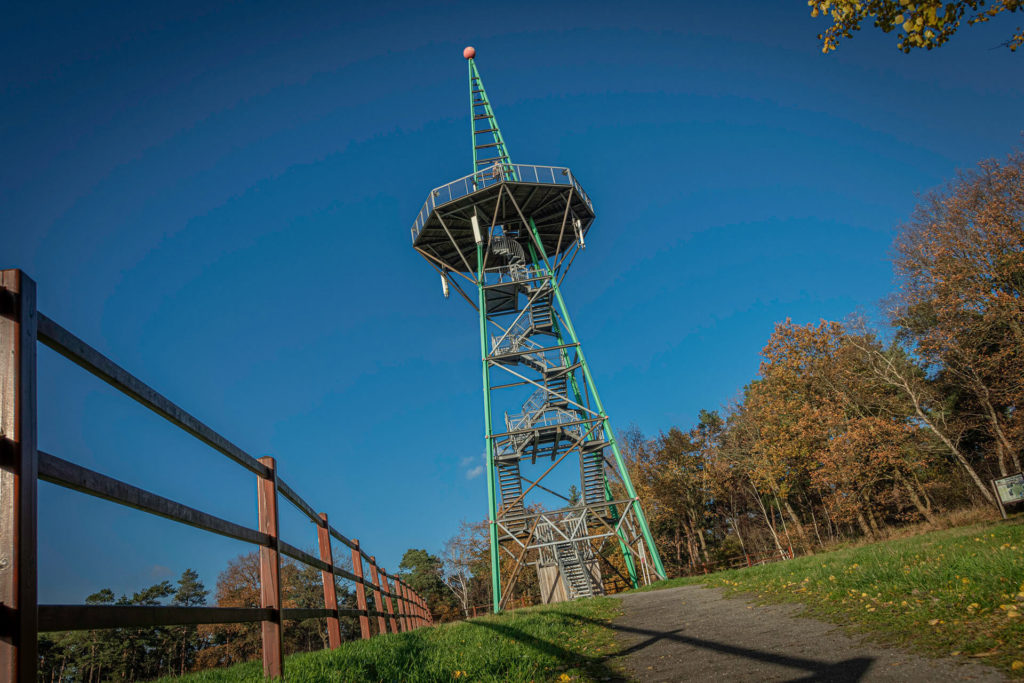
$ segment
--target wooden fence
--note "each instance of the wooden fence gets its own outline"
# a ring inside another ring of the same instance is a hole
[[[371,637],[370,618],[377,619],[377,633],[406,631],[432,624],[432,617],[424,600],[399,578],[384,571],[356,540],[347,538],[328,522],[327,513],[318,513],[281,479],[274,457],[254,458],[36,310],[35,283],[20,270],[1,270],[0,275],[0,680],[35,683],[37,674],[37,641],[39,632],[129,627],[261,622],[263,674],[283,678],[282,621],[326,617],[330,648],[341,645],[339,616],[358,616],[362,639]],[[37,481],[41,480],[259,547],[260,608],[82,605],[39,605],[37,598]],[[36,416],[36,340],[59,353],[257,476],[258,529],[238,525],[38,450]],[[282,608],[280,572],[282,554],[321,571],[324,595],[324,608]],[[279,537],[278,504],[283,497],[317,525],[319,558],[285,542]],[[338,577],[355,582],[357,609],[339,608],[334,587]],[[337,565],[332,554],[332,537],[352,550],[352,572]]]

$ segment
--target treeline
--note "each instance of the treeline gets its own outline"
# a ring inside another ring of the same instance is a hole
[[[911,221],[899,228],[893,256],[898,288],[884,304],[883,320],[874,326],[861,317],[801,326],[788,321],[778,324],[763,350],[759,376],[745,387],[737,401],[722,411],[701,411],[695,428],[674,428],[650,438],[634,428],[622,436],[631,472],[670,572],[684,573],[727,558],[773,555],[784,557],[843,539],[880,536],[887,527],[914,521],[934,521],[939,513],[967,506],[996,506],[990,479],[1020,471],[1024,431],[1024,251],[1024,155],[1014,153],[1005,163],[987,162],[920,201]]]
[[[69,682],[140,681],[197,670],[229,665],[257,658],[261,656],[260,623],[126,628],[39,634],[39,680],[52,683]],[[104,589],[87,597],[86,605],[168,605],[194,607],[207,605],[210,592],[193,569],[186,569],[175,584],[163,581],[131,595],[116,596],[112,590]],[[235,557],[219,575],[214,596],[214,603],[220,607],[260,607],[260,592],[258,552]],[[281,575],[283,607],[323,607],[323,588],[320,570],[290,561],[282,562]],[[302,621],[285,621],[283,633],[285,654],[324,649],[328,644],[325,619],[310,619]],[[336,585],[339,605],[344,608],[356,608],[355,593],[340,579]],[[357,619],[350,617],[341,617],[342,639],[353,639],[359,636]]]
[[[109,629],[40,634],[39,647],[40,662],[39,681],[51,683],[100,683],[110,681],[139,681],[217,667],[224,667],[261,657],[260,623],[236,624]],[[88,605],[207,606],[211,595],[195,570],[186,569],[175,584],[165,580],[131,595],[116,596],[112,590],[106,588],[85,598]],[[459,615],[456,600],[443,581],[440,559],[420,549],[410,549],[403,555],[398,576],[429,603],[436,621],[451,620]],[[218,607],[259,608],[260,602],[259,557],[257,551],[234,558],[219,575],[212,601]],[[280,569],[283,608],[322,608],[324,599],[321,570],[284,558]],[[284,654],[323,650],[329,646],[326,619],[283,622]],[[335,585],[340,609],[357,609],[356,593],[350,583],[339,578]],[[340,617],[342,641],[361,637],[358,617]],[[377,619],[370,619],[371,632],[377,632]],[[338,566],[351,569],[350,563],[342,559]]]

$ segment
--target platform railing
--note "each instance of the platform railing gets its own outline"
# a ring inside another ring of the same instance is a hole
[[[271,457],[254,458],[36,309],[35,283],[20,270],[1,270],[0,275],[0,681],[36,682],[38,634],[42,632],[130,627],[261,622],[264,676],[283,678],[282,621],[326,618],[330,648],[341,646],[340,616],[359,616],[361,637],[414,629],[434,623],[426,602],[397,576],[386,572],[356,539],[349,539],[329,523],[327,513],[318,512],[280,478],[277,461]],[[251,543],[259,548],[261,605],[257,608],[37,604],[37,488],[40,480],[229,538]],[[38,450],[36,428],[36,342],[42,343],[191,435],[256,476],[258,511],[256,528],[236,524]],[[280,575],[282,555],[321,571],[324,594],[324,608],[283,608]],[[307,553],[280,538],[278,504],[284,498],[316,525],[319,558]],[[337,579],[354,582],[357,608],[339,608],[335,588]],[[352,572],[338,565],[333,556],[332,538],[351,550]],[[376,618],[376,629],[371,629],[370,618]]]
[[[589,197],[567,167],[517,164],[495,164],[490,167],[465,176],[433,189],[424,203],[411,228],[412,241],[415,242],[428,218],[435,209],[472,193],[512,179],[516,182],[540,184],[572,186],[589,208],[593,209],[592,203]]]

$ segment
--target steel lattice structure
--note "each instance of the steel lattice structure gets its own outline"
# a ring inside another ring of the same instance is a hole
[[[474,60],[475,50],[467,47],[473,148],[473,173],[432,190],[411,229],[413,246],[440,274],[445,297],[453,289],[478,311],[481,347],[493,603],[496,613],[503,607],[524,566],[536,567],[544,602],[603,593],[601,554],[607,542],[617,543],[632,585],[665,577],[663,566],[559,287],[582,249],[595,216],[591,200],[568,167],[513,164]],[[614,495],[608,472],[618,475],[620,495]],[[503,585],[501,553],[511,559]],[[619,570],[606,560],[604,569]]]

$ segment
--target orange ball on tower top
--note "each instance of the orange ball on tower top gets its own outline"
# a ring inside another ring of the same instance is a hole
[[[465,59],[471,59],[475,57],[476,52],[475,48],[471,46],[466,46],[463,51],[463,55]]]

